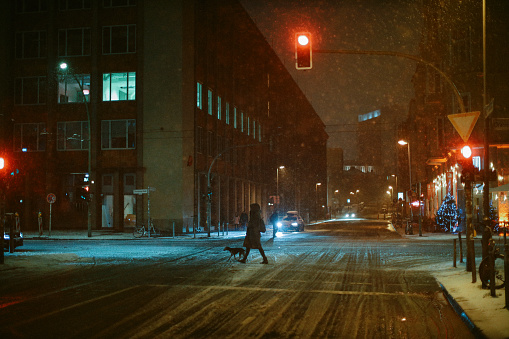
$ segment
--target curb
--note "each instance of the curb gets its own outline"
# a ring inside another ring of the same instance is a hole
[[[442,284],[438,282],[445,296],[449,303],[453,308],[455,312],[459,315],[462,320],[467,326],[472,333],[473,333],[476,338],[485,339],[489,339],[485,335],[480,328],[475,325],[462,308]]]

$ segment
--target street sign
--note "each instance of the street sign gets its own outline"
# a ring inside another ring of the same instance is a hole
[[[471,112],[455,114],[448,115],[449,119],[457,131],[464,142],[467,142],[474,127],[479,117],[480,113],[479,110],[475,112]]]
[[[56,199],[56,198],[55,194],[51,193],[49,193],[46,198],[47,202],[51,204],[55,203]]]
[[[133,194],[139,194],[137,195],[148,194],[149,192],[153,192],[156,191],[156,188],[154,187],[149,187],[145,189],[137,189],[133,190]]]

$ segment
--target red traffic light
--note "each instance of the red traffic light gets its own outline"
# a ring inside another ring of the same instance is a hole
[[[301,70],[312,69],[312,43],[311,34],[307,32],[302,33],[297,33],[295,36],[295,49],[296,69]]]
[[[464,146],[463,146],[461,150],[461,154],[462,154],[464,158],[470,158],[472,154],[472,150],[471,150],[470,146],[466,145]]]

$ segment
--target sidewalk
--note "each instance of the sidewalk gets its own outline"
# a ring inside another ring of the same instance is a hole
[[[50,235],[48,230],[44,230],[43,235],[40,237],[38,232],[34,231],[23,232],[24,238],[26,240],[137,240],[148,239],[147,235],[140,238],[136,238],[132,235],[134,230],[130,229],[125,231],[107,230],[92,230],[91,237],[88,237],[88,230],[52,230]],[[151,234],[151,238],[158,239],[188,240],[197,239],[219,239],[243,237],[246,235],[245,231],[229,231],[227,235],[226,232],[221,231],[219,237],[217,231],[212,231],[209,238],[207,232],[200,232],[195,234],[191,233],[178,234],[173,237],[173,235],[169,233],[159,234]]]
[[[496,290],[496,297],[491,297],[489,289],[482,289],[482,285],[477,271],[476,283],[472,283],[472,272],[466,272],[466,261],[464,258],[464,263],[459,263],[459,258],[458,256],[457,268],[453,267],[452,253],[450,262],[444,262],[435,264],[420,268],[431,272],[437,280],[451,304],[472,330],[476,337],[495,339],[509,338],[509,309],[505,309],[505,289],[500,289]],[[451,244],[451,254],[453,247],[453,239],[458,239],[457,235],[445,233],[432,233],[424,232],[419,237],[419,230],[414,230],[414,235],[405,235],[404,229],[399,228],[395,230],[406,240],[414,242],[418,242],[433,240],[450,240]],[[482,259],[480,253],[476,253],[476,270]],[[464,255],[466,255],[466,245],[463,241],[464,248],[463,249]],[[480,238],[479,234],[475,239],[480,242]],[[464,235],[461,239],[465,240]]]

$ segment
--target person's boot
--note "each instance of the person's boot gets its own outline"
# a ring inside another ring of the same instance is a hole
[[[246,253],[243,258],[238,261],[241,263],[246,263],[247,255]]]
[[[268,264],[268,261],[266,257],[263,257],[263,262],[262,260],[261,264]]]

